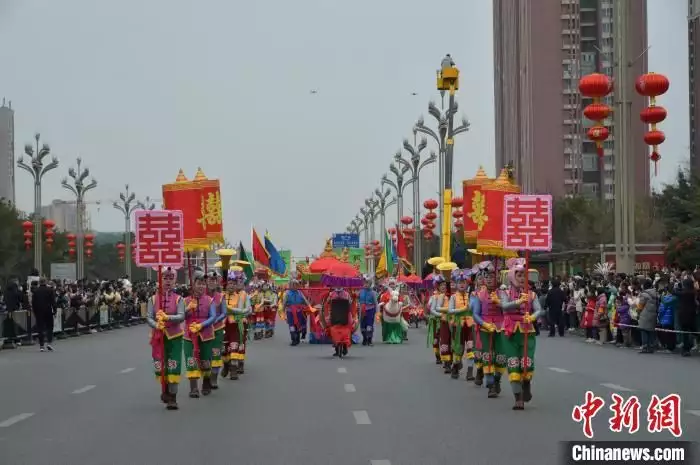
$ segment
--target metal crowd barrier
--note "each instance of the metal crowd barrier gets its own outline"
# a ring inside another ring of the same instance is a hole
[[[53,332],[56,339],[64,339],[70,337],[76,337],[146,323],[146,303],[137,307],[121,305],[117,308],[105,305],[95,306],[82,306],[78,308],[58,308],[54,320]],[[24,309],[12,312],[0,312],[0,349],[13,349],[16,344],[26,346],[33,345],[37,336],[36,323],[33,314],[29,311]]]

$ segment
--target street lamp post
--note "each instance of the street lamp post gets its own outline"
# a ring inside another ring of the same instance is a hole
[[[378,206],[378,213],[380,217],[380,229],[381,233],[380,242],[382,247],[386,247],[386,212],[388,208],[396,203],[397,201],[396,197],[393,197],[388,203],[387,200],[391,193],[391,189],[386,189],[383,194],[379,187],[375,191],[375,197],[377,198]]]
[[[40,133],[35,133],[35,142],[36,148],[30,144],[26,144],[24,148],[24,152],[30,159],[30,163],[25,163],[22,156],[18,157],[17,166],[30,173],[34,182],[34,208],[33,223],[34,245],[34,266],[41,276],[42,273],[42,247],[43,243],[42,238],[41,201],[41,184],[43,176],[48,172],[58,167],[58,158],[52,157],[50,162],[44,166],[44,161],[50,154],[50,148],[48,144],[44,144],[40,146]]]
[[[138,202],[135,202],[135,194],[129,190],[129,185],[125,184],[125,193],[119,193],[120,202],[115,201],[112,206],[124,214],[125,226],[125,253],[126,257],[125,264],[125,273],[131,280],[131,259],[131,215],[138,207]]]
[[[90,175],[89,168],[82,168],[82,160],[79,156],[76,161],[77,168],[70,168],[68,173],[73,183],[72,185],[68,183],[68,179],[64,178],[61,182],[62,187],[72,192],[76,197],[77,230],[76,239],[77,246],[76,263],[76,277],[79,281],[84,278],[84,208],[84,197],[87,192],[93,189],[97,186],[96,180],[92,177],[88,183],[85,182]]]
[[[411,145],[407,139],[404,140],[403,147],[411,156],[409,160],[402,158],[402,154],[399,150],[395,155],[395,161],[400,164],[409,168],[410,179],[413,183],[413,207],[414,233],[414,266],[418,270],[422,263],[421,254],[422,256],[422,244],[421,231],[419,226],[420,222],[420,196],[419,179],[420,171],[426,166],[435,162],[438,159],[435,153],[431,152],[429,157],[421,162],[421,153],[427,146],[427,139],[423,138],[417,146]]]
[[[365,206],[366,204],[365,212],[366,210],[365,222],[369,224],[369,230],[370,242],[373,242],[375,239],[375,227],[376,215],[378,211],[378,201],[371,197],[365,200]],[[372,252],[369,259],[370,265],[370,274],[373,275],[376,267],[374,261],[375,263],[375,258]]]
[[[403,215],[403,192],[406,187],[414,181],[410,179],[406,181],[405,176],[409,170],[407,166],[402,164],[400,169],[396,164],[392,163],[389,168],[390,172],[394,174],[396,179],[395,181],[389,179],[388,175],[384,174],[381,180],[382,186],[386,184],[392,187],[396,191],[397,205],[397,225],[398,225]]]

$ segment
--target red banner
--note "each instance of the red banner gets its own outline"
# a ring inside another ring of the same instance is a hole
[[[517,253],[504,249],[503,235],[504,213],[503,215],[504,200],[506,195],[520,193],[520,187],[511,181],[506,170],[503,170],[499,176],[493,183],[483,186],[481,190],[484,196],[485,207],[484,205],[485,214],[483,219],[484,225],[478,235],[477,242],[477,249],[481,254],[506,257],[512,257],[517,256]]]
[[[551,251],[552,247],[552,195],[506,195],[504,201],[504,248],[512,250]]]
[[[485,224],[486,208],[485,196],[482,190],[484,186],[492,183],[493,179],[489,178],[481,167],[474,178],[463,181],[464,218],[463,216],[465,242],[472,244],[476,243],[478,235]]]
[[[135,257],[136,265],[140,267],[148,267],[165,266],[177,269],[183,266],[184,259],[183,218],[182,212],[169,210],[137,210],[135,214],[136,231],[135,236]]]

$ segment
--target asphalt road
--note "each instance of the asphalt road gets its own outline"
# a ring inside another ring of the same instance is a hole
[[[590,345],[575,337],[538,339],[533,400],[522,413],[511,411],[512,397],[507,383],[500,399],[486,399],[486,389],[442,374],[425,345],[425,328],[411,330],[408,345],[354,346],[346,360],[333,359],[330,346],[305,345],[289,348],[286,332],[279,332],[274,339],[251,343],[246,373],[239,381],[221,380],[222,388],[207,398],[187,399],[187,386],[181,384],[180,411],[167,412],[159,401],[159,386],[152,374],[146,327],[141,326],[57,342],[55,353],[39,353],[37,345],[0,353],[0,463],[4,465],[62,464],[123,465],[259,464],[348,465],[429,465],[469,463],[473,465],[505,463],[556,465],[561,440],[584,440],[581,425],[571,421],[572,406],[582,402],[587,389],[603,396],[608,404],[593,421],[597,440],[671,440],[670,433],[646,433],[646,407],[651,394],[680,393],[683,397],[683,437],[700,438],[700,398],[696,395],[700,380],[700,360],[669,355],[639,355],[636,351]],[[641,431],[633,436],[608,431],[610,393],[617,392],[623,395],[638,395],[642,403]]]

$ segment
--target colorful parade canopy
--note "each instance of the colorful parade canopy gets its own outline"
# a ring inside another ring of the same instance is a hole
[[[504,200],[506,195],[520,193],[520,187],[513,182],[509,174],[508,169],[504,168],[497,179],[493,182],[487,185],[483,186],[481,191],[483,195],[485,203],[484,212],[485,212],[483,226],[477,237],[477,251],[482,254],[503,257],[516,257],[517,253],[513,251],[504,249],[503,236],[503,214]]]
[[[483,192],[484,187],[494,182],[494,178],[489,178],[481,166],[479,168],[474,178],[463,181],[464,217],[463,216],[465,242],[471,244],[476,243],[478,235],[484,226],[487,220],[485,196]]]

